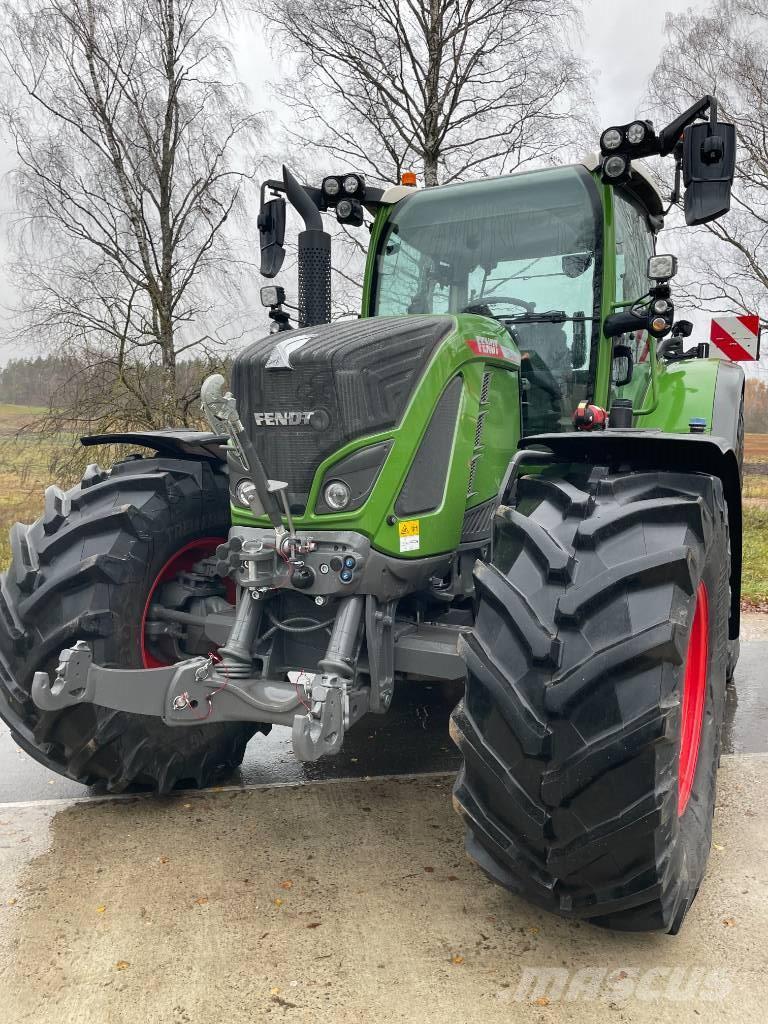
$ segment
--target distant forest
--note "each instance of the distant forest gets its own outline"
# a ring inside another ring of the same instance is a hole
[[[76,361],[55,356],[12,359],[4,367],[0,367],[0,403],[35,407],[54,408],[60,403],[67,403],[68,397],[77,390],[77,379],[90,371],[85,365],[79,365]],[[190,393],[196,389],[208,373],[219,368],[204,360],[186,360],[178,364],[178,384],[180,393]]]

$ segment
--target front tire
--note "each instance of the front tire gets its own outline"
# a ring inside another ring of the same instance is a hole
[[[210,540],[209,548],[226,538],[229,527],[229,504],[226,472],[215,462],[141,457],[116,464],[108,473],[90,466],[79,485],[65,492],[54,486],[47,488],[44,515],[30,526],[16,523],[11,532],[12,563],[0,580],[0,712],[18,745],[46,767],[83,784],[105,783],[108,790],[118,793],[134,782],[166,792],[182,781],[204,786],[223,778],[241,763],[247,742],[256,728],[250,724],[216,724],[170,729],[160,719],[118,712],[87,703],[55,712],[41,712],[29,697],[35,670],[53,671],[61,650],[79,639],[88,641],[96,663],[109,667],[148,668],[163,662],[148,654],[144,626],[149,599],[165,568],[177,557],[204,558],[201,538]]]
[[[719,480],[704,475],[668,473],[609,474],[598,470],[586,478],[527,477],[518,482],[515,508],[501,507],[497,513],[493,562],[476,568],[479,608],[475,629],[463,646],[468,669],[465,698],[453,714],[452,733],[465,759],[455,787],[455,805],[467,825],[466,851],[492,879],[549,911],[618,929],[677,931],[699,888],[708,858],[724,705],[729,599],[727,513]]]

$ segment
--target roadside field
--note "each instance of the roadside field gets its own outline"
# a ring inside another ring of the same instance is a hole
[[[745,461],[750,462],[763,462],[768,464],[768,434],[753,434],[749,433],[745,435]]]
[[[32,522],[41,512],[45,487],[51,482],[48,466],[57,448],[64,448],[68,441],[43,438],[27,428],[44,410],[31,407],[0,404],[0,568],[6,568],[10,555],[7,533],[14,522]],[[746,472],[744,482],[744,564],[743,597],[746,606],[761,610],[768,610],[768,435],[747,434],[744,459],[751,465],[765,463],[766,472]],[[57,480],[60,486],[66,486],[70,481]]]

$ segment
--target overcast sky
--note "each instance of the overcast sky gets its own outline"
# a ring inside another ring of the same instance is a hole
[[[666,11],[678,12],[689,6],[704,6],[704,0],[643,0],[587,0],[584,10],[584,55],[593,67],[594,78],[592,86],[601,126],[629,121],[638,113],[648,77],[656,63],[663,44],[663,29]],[[271,103],[267,82],[280,79],[279,72],[266,42],[254,27],[241,28],[233,42],[239,75],[251,91],[253,106],[268,115]],[[12,299],[2,269],[7,247],[3,243],[0,247],[0,310]],[[12,155],[0,147],[0,175],[11,167]],[[0,186],[0,212],[8,208],[7,190]],[[0,363],[11,354],[0,346]]]

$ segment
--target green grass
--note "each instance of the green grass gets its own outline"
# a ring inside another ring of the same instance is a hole
[[[64,442],[43,438],[28,428],[45,410],[41,408],[14,405],[0,403],[0,568],[5,568],[10,558],[8,531],[16,521],[32,522],[40,515],[43,505],[43,495],[45,487],[50,481],[49,465],[53,454]]]
[[[744,509],[744,538],[743,561],[742,598],[753,605],[764,606],[768,605],[768,504],[760,507],[748,505]]]

